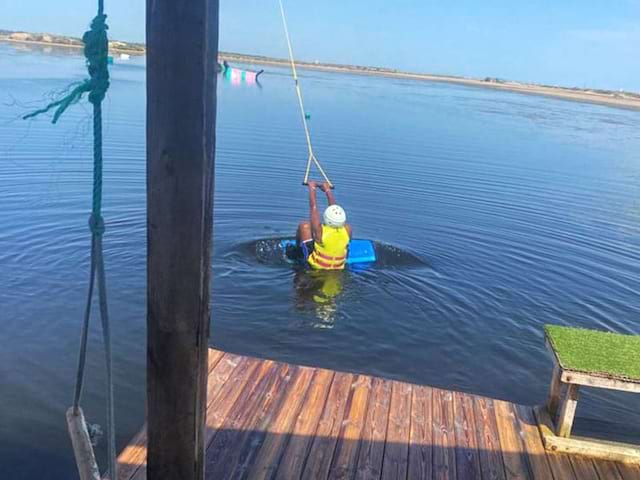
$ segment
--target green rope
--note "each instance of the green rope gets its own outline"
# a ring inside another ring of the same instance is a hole
[[[48,105],[24,116],[23,119],[28,119],[56,109],[51,122],[55,124],[66,109],[80,100],[85,93],[89,93],[89,101],[94,105],[101,103],[104,98],[109,85],[108,60],[108,44],[106,18],[106,14],[99,14],[92,21],[90,30],[83,35],[84,53],[90,78],[78,83],[61,98],[54,101]]]
[[[92,210],[89,222],[89,227],[92,234],[90,278],[82,328],[73,404],[74,412],[78,412],[84,380],[89,324],[94,287],[97,279],[99,307],[105,351],[107,394],[107,418],[109,473],[109,478],[117,478],[115,455],[115,430],[112,367],[111,337],[107,303],[106,278],[104,266],[102,239],[105,229],[101,212],[102,206],[103,164],[102,139],[102,102],[110,85],[108,67],[108,44],[106,16],[103,12],[103,0],[98,0],[98,13],[91,23],[90,30],[83,35],[84,53],[90,78],[72,85],[65,95],[46,106],[22,117],[28,119],[54,110],[52,123],[56,123],[62,114],[72,105],[80,101],[84,94],[88,92],[88,100],[93,106],[93,158],[94,162],[93,179]]]
[[[90,80],[85,80],[85,81],[76,85],[68,94],[44,107],[22,117],[25,120],[48,112],[53,109],[56,108],[52,121],[55,124],[66,109],[73,104],[78,102],[84,93],[91,90]]]

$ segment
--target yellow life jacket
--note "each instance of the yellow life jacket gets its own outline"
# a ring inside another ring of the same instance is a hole
[[[350,240],[348,230],[344,227],[331,227],[323,224],[322,229],[322,241],[314,243],[314,249],[308,260],[311,267],[315,269],[337,270],[344,269],[346,263],[347,249]]]

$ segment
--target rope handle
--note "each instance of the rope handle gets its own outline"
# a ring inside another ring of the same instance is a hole
[[[330,189],[334,190],[335,188],[335,186],[333,184],[329,183],[329,185]],[[307,181],[302,183],[303,186],[308,186],[309,184],[309,182]]]
[[[312,162],[315,163],[316,166],[326,182],[333,188],[335,187],[324,171],[322,167],[316,158],[312,151],[309,156],[306,168],[305,175],[303,182],[303,185],[307,185],[309,180],[310,170]]]

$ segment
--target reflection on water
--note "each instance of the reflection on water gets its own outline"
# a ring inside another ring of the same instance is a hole
[[[355,237],[375,240],[378,262],[367,269],[345,271],[335,277],[319,277],[285,263],[277,239],[292,236],[299,221],[308,215],[307,192],[299,183],[306,163],[306,147],[289,70],[270,68],[263,74],[263,89],[219,83],[212,297],[212,345],[235,352],[452,388],[529,404],[544,401],[552,368],[542,341],[542,325],[553,322],[639,334],[640,309],[640,113],[462,86],[302,71],[306,105],[313,114],[314,147],[348,210]],[[79,103],[53,127],[46,118],[23,122],[18,118],[44,102],[43,93],[60,91],[87,75],[82,53],[58,55],[37,50],[27,54],[0,43],[0,393],[0,463],[5,478],[69,478],[75,470],[63,419],[72,391],[89,256],[87,221],[91,195],[91,111]],[[111,66],[111,87],[104,105],[105,159],[104,241],[113,323],[116,408],[119,448],[129,440],[144,420],[145,330],[145,67],[143,57]],[[575,425],[578,433],[603,432],[609,436],[631,440],[640,437],[637,398],[610,392],[585,392]],[[85,402],[89,422],[104,424],[104,374],[98,325],[92,324]]]
[[[81,53],[82,49],[78,47],[69,47],[57,45],[48,45],[40,43],[33,43],[11,42],[11,48],[18,53],[27,53],[52,55],[64,55],[77,57],[79,53]]]
[[[377,282],[379,270],[397,270],[401,271],[414,268],[429,268],[429,262],[409,251],[379,242],[373,242],[377,259],[375,263],[353,264],[341,271],[330,271],[314,270],[302,265],[293,263],[281,245],[282,238],[266,238],[234,245],[226,254],[224,258],[233,258],[249,265],[255,260],[258,264],[281,268],[294,273],[292,279],[295,310],[303,314],[306,324],[314,328],[333,328],[337,319],[342,313],[339,303],[346,284],[350,294],[349,301],[352,303],[357,302],[357,291],[355,287],[358,283],[365,284],[371,281]],[[369,270],[369,275],[362,275]]]
[[[301,268],[297,268],[293,278],[293,285],[295,293],[295,305],[297,310],[304,311],[312,311],[315,315],[317,321],[311,324],[313,328],[333,328],[336,318],[338,296],[342,293],[344,283],[349,271],[324,271]]]
[[[225,60],[222,65],[219,65],[219,69],[221,74],[220,77],[222,81],[234,87],[243,86],[257,86],[260,90],[262,86],[259,80],[260,75],[265,71],[263,70],[255,71],[244,68],[232,67]]]

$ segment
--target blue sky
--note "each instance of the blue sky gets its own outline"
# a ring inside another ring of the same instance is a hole
[[[329,62],[384,66],[413,71],[479,77],[487,76],[569,86],[640,90],[640,0],[531,0],[527,2],[508,0],[459,0],[452,2],[429,0],[285,0],[296,58]],[[284,57],[286,51],[277,0],[221,0],[221,28],[220,47],[224,50]],[[96,1],[64,0],[0,0],[0,28],[81,35],[95,11]],[[135,41],[144,40],[144,0],[105,0],[112,38]]]

